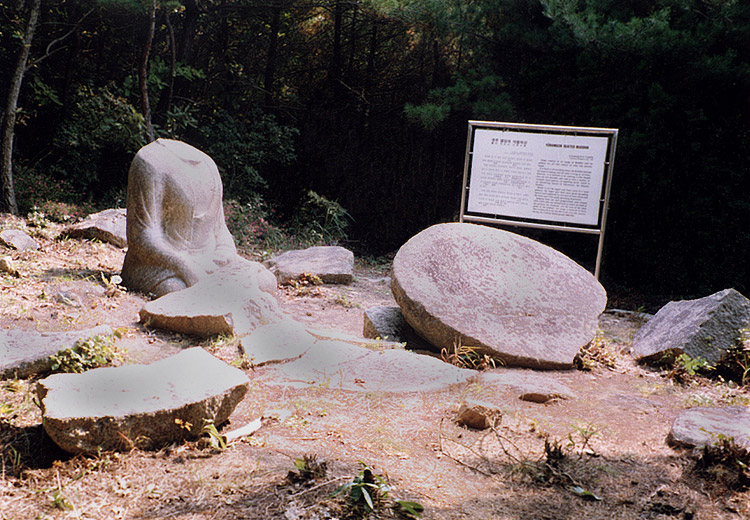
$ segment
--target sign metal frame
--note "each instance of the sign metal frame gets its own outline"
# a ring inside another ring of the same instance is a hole
[[[594,276],[599,278],[607,216],[618,133],[618,129],[589,127],[579,127],[480,121],[471,120],[468,124],[468,130],[459,219],[460,222],[468,221],[486,224],[496,224],[535,228],[549,230],[575,232],[597,235],[599,236]],[[542,134],[552,137],[566,136],[607,137],[606,153],[601,167],[602,179],[597,179],[600,183],[599,206],[595,225],[579,224],[544,218],[528,218],[507,212],[507,214],[494,214],[468,211],[468,206],[471,187],[473,161],[475,153],[474,147],[476,130],[481,130]]]

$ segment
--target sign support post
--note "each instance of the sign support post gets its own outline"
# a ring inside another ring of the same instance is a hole
[[[599,236],[594,276],[599,278],[618,129],[575,127],[476,121],[469,121],[460,215],[458,220],[492,224],[503,224],[551,230],[595,234]]]

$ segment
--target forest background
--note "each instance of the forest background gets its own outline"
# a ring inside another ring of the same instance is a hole
[[[134,153],[154,136],[182,139],[212,155],[223,177],[228,218],[242,224],[241,240],[272,243],[279,229],[301,230],[322,241],[343,240],[362,255],[392,252],[416,232],[434,223],[456,219],[459,209],[467,128],[469,119],[620,129],[602,269],[604,287],[671,298],[703,296],[730,286],[748,294],[750,226],[749,162],[750,138],[750,3],[733,0],[0,0],[0,95],[3,136],[0,212],[64,214],[124,205],[128,166]],[[594,262],[596,243],[586,235],[528,232],[585,264]]]

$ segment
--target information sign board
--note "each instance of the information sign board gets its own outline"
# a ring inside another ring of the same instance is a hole
[[[598,278],[617,134],[617,129],[572,127],[474,121],[469,121],[460,220],[495,223],[597,234],[600,236],[595,274]]]

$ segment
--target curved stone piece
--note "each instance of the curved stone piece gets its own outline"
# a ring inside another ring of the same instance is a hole
[[[280,321],[282,314],[275,297],[271,294],[267,276],[270,277],[272,289],[276,287],[273,275],[259,263],[254,263],[256,267],[255,272],[246,266],[224,267],[205,277],[189,288],[173,292],[146,303],[139,313],[141,322],[149,326],[181,333],[205,337],[220,334],[231,334],[244,335],[263,325]]]
[[[123,263],[122,276],[124,285],[130,289],[159,296],[194,285],[200,280],[221,267],[257,263],[248,261],[238,256],[232,236],[226,226],[222,203],[222,184],[216,164],[209,156],[184,142],[159,139],[142,148],[136,155],[129,169],[127,199],[127,234],[128,250]],[[267,283],[277,283],[269,271]]]
[[[746,406],[729,406],[727,407],[701,407],[691,408],[682,412],[674,421],[667,439],[670,445],[689,448],[711,446],[719,442],[722,438],[733,439],[735,443],[745,449],[750,449],[750,412]]]
[[[127,222],[126,209],[120,208],[118,209],[109,209],[89,215],[83,220],[66,228],[62,235],[72,238],[94,239],[113,244],[117,247],[122,248],[127,247],[126,222]]]
[[[287,284],[306,273],[318,276],[323,283],[334,284],[350,284],[353,279],[353,272],[354,256],[352,252],[340,246],[316,246],[301,250],[294,250],[288,251],[266,262],[266,264],[276,276],[280,284]]]
[[[149,365],[134,365],[94,369],[80,374],[55,374],[37,383],[37,393],[40,399],[45,430],[55,443],[68,452],[94,454],[101,451],[137,448],[150,449],[183,439],[197,436],[206,422],[211,420],[215,426],[225,422],[247,392],[249,381],[244,372],[228,365],[200,348],[193,348]]]
[[[597,318],[606,306],[606,292],[593,276],[566,256],[533,240],[508,232],[484,226],[462,223],[437,224],[419,233],[402,246],[393,261],[392,292],[408,323],[434,347],[452,352],[457,345],[473,347],[498,359],[507,365],[545,369],[571,368],[576,353],[594,337],[598,325]]]

